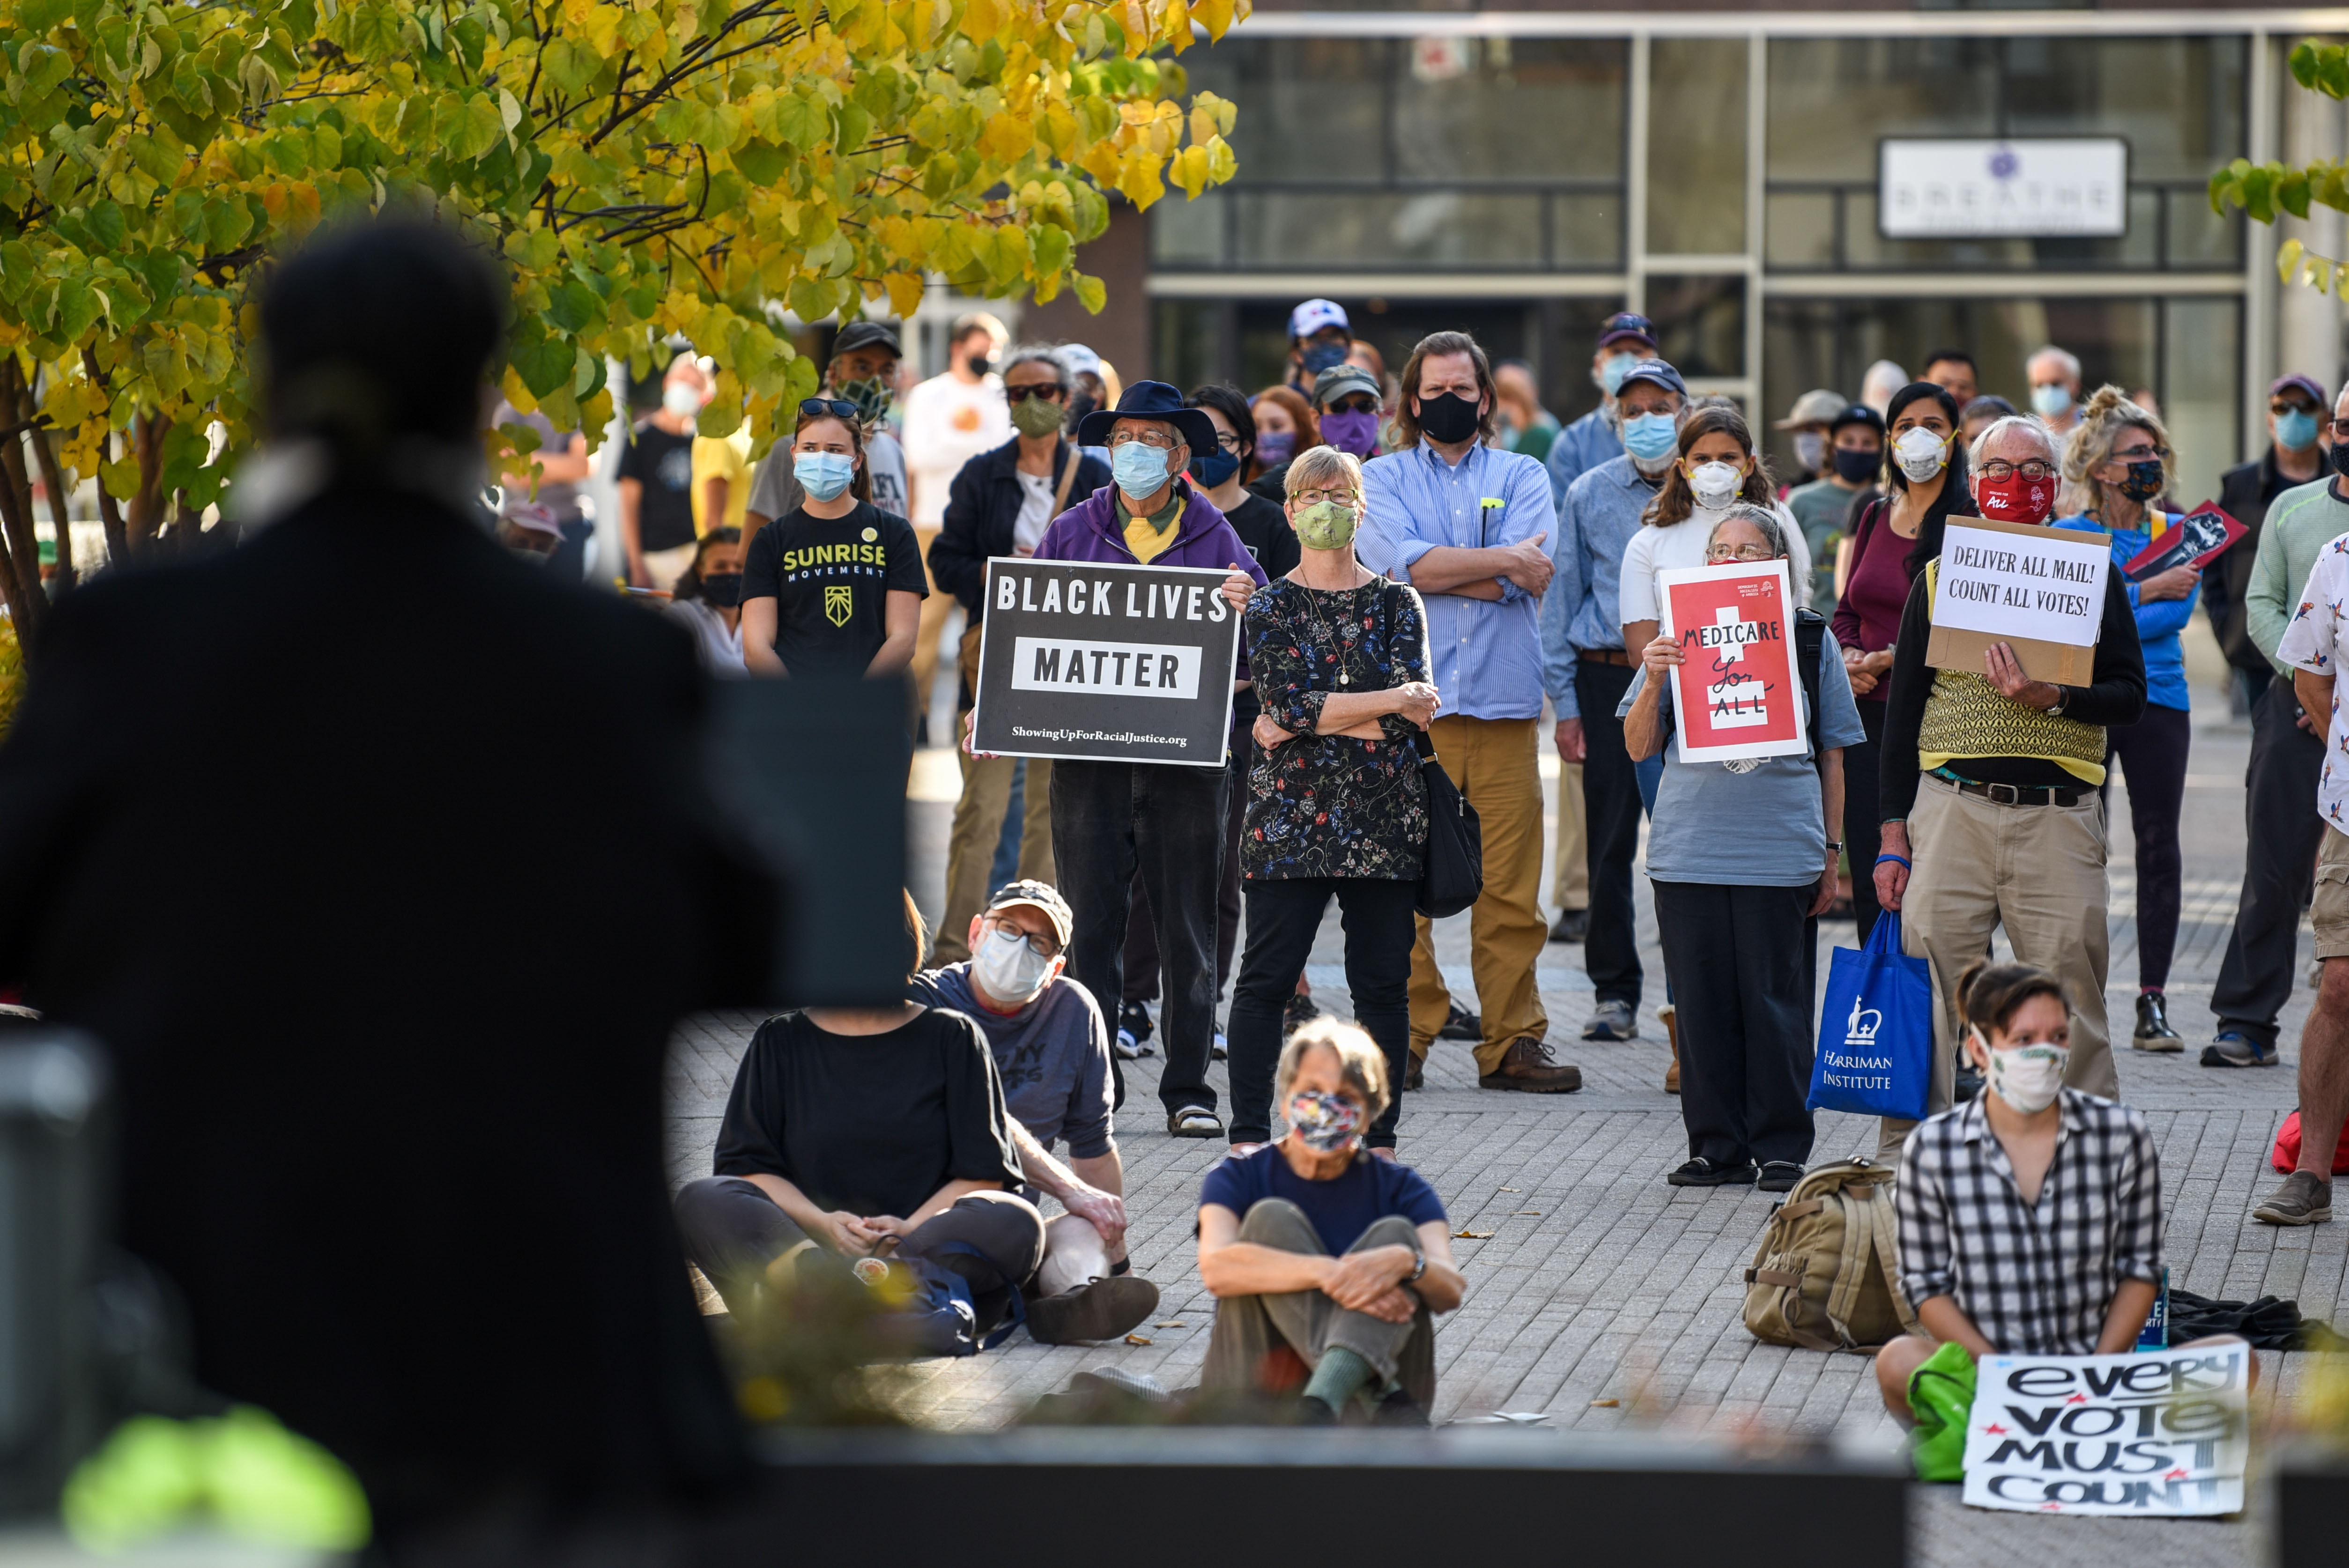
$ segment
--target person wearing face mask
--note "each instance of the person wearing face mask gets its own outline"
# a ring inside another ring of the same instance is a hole
[[[1327,299],[1312,299],[1295,306],[1289,320],[1288,371],[1286,383],[1299,394],[1309,396],[1319,377],[1325,371],[1346,363],[1350,346],[1350,325],[1344,308]]]
[[[689,349],[676,356],[663,377],[660,407],[635,426],[618,464],[616,483],[622,546],[627,581],[631,586],[667,591],[692,562],[697,532],[691,496],[697,419],[709,394],[709,377]]]
[[[977,312],[956,319],[950,329],[947,364],[941,373],[917,384],[905,398],[902,436],[911,485],[912,520],[919,531],[941,527],[953,478],[968,460],[998,447],[1014,434],[995,365],[1010,339],[1001,322],[989,313]]]
[[[2032,410],[2055,436],[2060,448],[2079,422],[2078,401],[2082,381],[2082,366],[2075,355],[2049,344],[2030,356],[2025,366]]]
[[[2217,502],[2248,531],[2209,566],[2202,587],[2204,603],[2213,630],[2234,674],[2236,707],[2251,712],[2275,678],[2273,668],[2250,634],[2244,604],[2265,511],[2286,490],[2323,478],[2329,470],[2330,407],[2323,387],[2306,375],[2293,374],[2280,377],[2269,389],[2266,418],[2271,442],[2261,456],[2224,471]]]
[[[912,658],[921,601],[929,589],[911,523],[871,504],[863,430],[855,406],[840,399],[812,398],[802,401],[788,456],[806,498],[797,510],[762,528],[750,549],[743,570],[741,631],[745,665],[753,675],[880,678],[901,675]]]
[[[2157,1144],[2141,1112],[2068,1085],[2073,1031],[2064,982],[2045,968],[1976,958],[1961,973],[1952,990],[1967,1055],[1986,1078],[1983,1095],[1917,1125],[1899,1150],[1895,1202],[1900,1294],[1913,1307],[1923,1332],[1897,1338],[1878,1354],[1875,1370],[1887,1409],[1905,1423],[1910,1419],[1909,1387],[1916,1371],[1945,1344],[1961,1344],[1970,1357],[2123,1355],[2132,1350],[2159,1295],[2166,1257]]]
[[[1879,761],[1880,847],[1872,871],[1881,907],[1901,913],[1905,952],[1930,961],[1938,994],[1929,1112],[1953,1104],[1957,1025],[1951,979],[1987,950],[1994,930],[2002,929],[2018,961],[2052,970],[2078,1001],[2066,1083],[2094,1094],[2117,1094],[2104,996],[2108,958],[2106,845],[2098,787],[2105,781],[2107,729],[2137,722],[2145,712],[2147,677],[2133,610],[2119,572],[2109,573],[2088,686],[2064,686],[2031,678],[2004,642],[1986,648],[1980,674],[1927,665],[1939,560],[1917,573],[1898,631]],[[2054,440],[2038,420],[2017,416],[1990,427],[1968,456],[1974,500],[1982,516],[2036,526],[2049,521],[2056,493]],[[1886,1118],[1878,1150],[1889,1163],[1914,1124]]]
[[[1742,413],[1727,398],[1700,402],[1689,409],[1677,432],[1678,460],[1664,473],[1662,486],[1641,514],[1641,526],[1626,544],[1619,573],[1619,606],[1625,648],[1644,648],[1654,637],[1661,617],[1658,573],[1704,564],[1711,531],[1733,505],[1749,504],[1771,512],[1785,529],[1798,608],[1805,607],[1810,585],[1811,560],[1804,535],[1793,514],[1773,498],[1775,484]]]
[[[749,674],[743,659],[740,606],[745,553],[740,529],[721,527],[706,533],[698,542],[692,565],[678,579],[663,612],[692,634],[703,668],[720,677],[740,677]]]
[[[1318,433],[1322,442],[1366,461],[1381,451],[1381,392],[1376,378],[1361,367],[1348,363],[1322,372],[1316,381],[1312,397]]]
[[[1416,588],[1424,602],[1430,674],[1442,703],[1427,731],[1444,769],[1482,821],[1485,882],[1472,915],[1472,963],[1482,1036],[1475,1049],[1480,1088],[1546,1093],[1579,1089],[1579,1069],[1557,1060],[1546,1040],[1549,1021],[1536,987],[1536,964],[1547,946],[1547,925],[1538,901],[1544,824],[1536,730],[1543,705],[1538,610],[1555,571],[1551,542],[1557,531],[1547,479],[1539,463],[1490,446],[1497,398],[1486,355],[1472,335],[1443,331],[1420,340],[1404,369],[1397,421],[1403,447],[1364,466],[1367,505],[1355,545],[1363,566]],[[1435,958],[1430,922],[1419,916],[1412,962],[1411,1023],[1413,1053],[1419,1061],[1451,1020],[1452,998]]]
[[[1244,628],[1262,713],[1253,721],[1257,762],[1247,776],[1247,820],[1237,846],[1245,871],[1248,938],[1230,1012],[1233,1144],[1255,1144],[1270,1138],[1270,1090],[1284,1013],[1331,899],[1343,911],[1348,978],[1356,1016],[1386,1054],[1391,1080],[1399,1083],[1410,1068],[1409,955],[1427,830],[1425,788],[1413,740],[1436,712],[1437,692],[1428,681],[1424,609],[1413,590],[1366,572],[1353,550],[1362,508],[1361,466],[1352,454],[1321,447],[1291,465],[1288,511],[1302,553],[1297,565],[1249,599]],[[1392,1101],[1368,1132],[1371,1146],[1392,1148],[1400,1101]]]
[[[1879,764],[1894,649],[1914,579],[1926,562],[1939,557],[1947,517],[1971,515],[1964,443],[1952,438],[1959,411],[1952,394],[1933,383],[1911,383],[1889,400],[1897,458],[1883,464],[1889,493],[1861,505],[1842,564],[1843,584],[1830,624],[1843,655],[1868,738],[1847,750],[1846,841],[1858,936],[1864,945],[1880,913],[1870,869],[1879,851]]]
[[[1799,469],[1790,487],[1797,489],[1813,483],[1830,469],[1827,460],[1827,424],[1848,406],[1841,394],[1827,389],[1816,389],[1803,395],[1795,402],[1787,418],[1775,423],[1775,428],[1787,433]]]
[[[1201,1387],[1280,1402],[1299,1424],[1330,1424],[1357,1398],[1370,1407],[1371,1425],[1424,1427],[1435,1399],[1433,1316],[1456,1309],[1464,1295],[1464,1279],[1452,1259],[1448,1218],[1436,1191],[1416,1171],[1363,1148],[1363,1130],[1380,1117],[1392,1096],[1385,1055],[1361,1028],[1319,1018],[1300,1028],[1284,1047],[1273,1076],[1274,1095],[1289,1126],[1280,1140],[1234,1152],[1210,1170],[1202,1184],[1197,1226],[1200,1281],[1216,1301],[1215,1322],[1201,1377]],[[1292,1364],[1284,1348],[1309,1370],[1301,1387],[1284,1373]]]
[[[1884,465],[1884,426],[1875,410],[1856,404],[1844,407],[1829,417],[1822,429],[1824,477],[1794,489],[1784,498],[1803,532],[1812,558],[1811,607],[1822,614],[1832,614],[1837,598],[1837,566],[1856,516],[1876,497]]]
[[[866,459],[874,504],[885,511],[909,517],[905,450],[886,422],[894,404],[902,349],[895,330],[885,323],[861,319],[848,323],[836,336],[821,390],[827,396],[855,404],[867,431]],[[804,498],[788,457],[759,465],[741,524],[748,541],[770,521],[796,509]],[[916,530],[926,554],[931,536]]]
[[[1620,562],[1678,453],[1678,428],[1687,397],[1678,370],[1662,360],[1646,358],[1629,367],[1612,396],[1621,416],[1623,452],[1577,478],[1559,517],[1556,576],[1543,601],[1539,621],[1543,685],[1557,716],[1554,741],[1563,764],[1582,766],[1587,819],[1588,913],[1584,962],[1596,993],[1596,1009],[1581,1033],[1584,1039],[1616,1041],[1635,1038],[1644,977],[1638,952],[1632,880],[1641,811],[1652,800],[1661,766],[1646,779],[1627,749],[1617,710],[1633,676],[1619,612]]]
[[[1611,315],[1600,326],[1591,363],[1590,378],[1602,394],[1599,407],[1567,425],[1551,445],[1543,461],[1552,488],[1554,508],[1563,516],[1568,490],[1582,474],[1620,457],[1625,449],[1619,428],[1622,416],[1616,398],[1632,366],[1656,358],[1655,329],[1649,318],[1632,312]]]
[[[2108,728],[2106,765],[2120,760],[2127,779],[2137,872],[2139,985],[2132,1045],[2136,1049],[2165,1053],[2183,1050],[2183,1040],[2167,1018],[2164,991],[2175,947],[2181,898],[2179,824],[2191,738],[2189,690],[2180,636],[2197,601],[2201,570],[2189,562],[2138,583],[2126,583],[2124,567],[2178,520],[2153,506],[2170,482],[2170,449],[2160,420],[2108,384],[2090,397],[2064,455],[2064,496],[2079,509],[2054,526],[2108,531],[2115,576],[2122,578],[2136,615],[2147,680],[2147,707],[2137,723]]]
[[[1317,418],[1308,399],[1286,385],[1265,388],[1249,400],[1257,432],[1257,442],[1246,470],[1245,484],[1249,491],[1277,507],[1285,501],[1285,466],[1304,451],[1322,443]]]
[[[951,1008],[974,1021],[987,1038],[1001,1086],[1009,1130],[1026,1179],[1022,1196],[1050,1195],[1068,1212],[1045,1226],[1046,1250],[1027,1320],[1032,1336],[1047,1344],[1113,1339],[1135,1327],[1158,1306],[1158,1290],[1133,1274],[1127,1259],[1123,1170],[1113,1135],[1111,1055],[1107,1027],[1092,995],[1063,972],[1074,917],[1066,901],[1048,883],[1021,880],[1000,887],[967,925],[968,959],[922,971],[909,983],[908,1000],[931,1007]],[[1063,1139],[1068,1151],[1065,1164],[1051,1152]]]

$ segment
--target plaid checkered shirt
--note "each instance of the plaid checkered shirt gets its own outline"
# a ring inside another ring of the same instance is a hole
[[[2057,1145],[2035,1206],[2023,1202],[2007,1153],[1988,1124],[1982,1097],[1920,1123],[1906,1140],[1895,1198],[1900,1289],[1912,1306],[1934,1296],[1950,1295],[1993,1346],[2008,1354],[2093,1355],[2113,1295],[2123,1278],[2159,1283],[2163,1263],[2163,1222],[2157,1150],[2142,1114],[2129,1107],[2067,1088],[2061,1091]]]

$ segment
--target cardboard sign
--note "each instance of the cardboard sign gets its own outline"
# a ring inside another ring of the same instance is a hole
[[[1984,1357],[1980,1362],[1964,1460],[1964,1502],[1980,1507],[2025,1511],[2156,1516],[2209,1515],[2240,1511],[2249,1449],[2247,1398],[2251,1349],[2240,1343],[2194,1349],[2102,1357]]]
[[[2203,567],[2242,538],[2249,531],[2214,502],[2207,501],[2190,512],[2172,520],[2169,527],[2151,540],[2146,548],[2127,562],[2123,572],[2130,582],[2140,583],[2185,563]]]
[[[1220,767],[1226,762],[1241,619],[1220,592],[1226,570],[1085,563],[1012,557],[989,559],[972,745],[981,754]]]
[[[1684,764],[1805,754],[1809,749],[1798,676],[1794,667],[1793,604],[1787,562],[1783,561],[1665,570],[1658,573],[1662,632],[1680,642],[1684,662],[1674,671],[1672,694],[1678,760]]]
[[[1994,644],[2006,643],[2030,678],[2072,686],[2090,684],[2110,565],[2110,536],[2101,531],[2053,529],[1973,517],[1951,518],[1945,527],[1926,657],[1928,666],[1986,674],[1985,651]]]

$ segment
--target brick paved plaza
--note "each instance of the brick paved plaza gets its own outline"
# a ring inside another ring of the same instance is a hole
[[[1497,1412],[1541,1412],[1552,1427],[1606,1429],[1638,1422],[1717,1431],[1784,1430],[1889,1451],[1901,1437],[1878,1404],[1869,1359],[1763,1346],[1742,1328],[1740,1282],[1773,1199],[1750,1189],[1679,1190],[1662,1178],[1686,1153],[1676,1102],[1661,1089],[1668,1053],[1651,1009],[1662,995],[1651,906],[1640,892],[1649,988],[1639,1042],[1599,1047],[1577,1040],[1591,996],[1578,946],[1549,945],[1540,976],[1560,1057],[1582,1066],[1587,1087],[1570,1097],[1480,1092],[1466,1046],[1442,1041],[1429,1064],[1427,1090],[1405,1099],[1399,1151],[1443,1193],[1455,1228],[1492,1234],[1454,1243],[1470,1284],[1465,1305],[1439,1327],[1439,1421]],[[2342,1307],[2349,1225],[2280,1231],[2251,1221],[2250,1208],[2277,1179],[2265,1161],[2277,1124],[2293,1103],[2292,1065],[2310,994],[2294,995],[2281,1069],[2223,1073],[2196,1065],[2240,874],[2246,725],[2205,714],[2196,738],[2186,809],[2186,904],[2170,998],[2188,1052],[2160,1058],[2126,1048],[2137,974],[2127,814],[2116,785],[2113,825],[2111,1007],[2125,1099],[2147,1111],[2161,1147],[2173,1284],[2210,1296],[2295,1296],[2306,1315],[2331,1317]],[[1136,1267],[1164,1292],[1148,1346],[1040,1346],[1022,1336],[976,1360],[926,1363],[918,1373],[919,1414],[940,1427],[976,1430],[999,1425],[1080,1370],[1112,1362],[1177,1387],[1196,1379],[1213,1307],[1197,1277],[1191,1234],[1198,1181],[1224,1146],[1169,1139],[1156,1107],[1154,1057],[1127,1066],[1130,1097],[1121,1127]],[[1951,1488],[1917,1489],[1917,1561],[1976,1563],[1992,1553],[2042,1563],[2129,1563],[2136,1568],[2246,1563],[2259,1553],[2253,1524],[2031,1518],[1963,1509]],[[679,1033],[671,1077],[674,1179],[704,1173],[736,1059],[756,1019],[730,1014],[698,1019]],[[934,914],[941,883],[947,806],[925,782],[953,779],[951,759],[936,753],[916,768],[912,887]],[[1334,909],[1309,971],[1321,1006],[1349,1014]],[[1816,1159],[1873,1153],[1874,1124],[1834,1115],[1821,1119]],[[1439,953],[1467,1003],[1467,917],[1440,926]],[[2266,1355],[2267,1371],[2289,1392],[2301,1357]],[[1849,923],[1834,922],[1821,940],[1853,944]]]

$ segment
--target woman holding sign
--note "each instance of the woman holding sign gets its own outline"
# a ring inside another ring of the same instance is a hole
[[[2200,569],[2189,562],[2137,583],[2127,577],[2126,565],[2179,520],[2151,506],[2171,483],[2170,449],[2160,420],[2108,384],[2091,397],[2066,447],[2063,467],[2064,499],[2080,509],[2055,527],[2109,531],[2114,571],[2133,606],[2146,667],[2148,697],[2142,718],[2107,730],[2106,767],[2117,757],[2126,770],[2131,808],[2137,887],[2139,985],[2132,1045],[2151,1052],[2180,1052],[2184,1041],[2166,1018],[2164,990],[2176,943],[2181,898],[2179,823],[2191,736],[2189,693],[2180,635],[2198,600]]]
[[[1842,748],[1865,738],[1839,649],[1815,616],[1820,640],[1815,674],[1794,668],[1797,636],[1788,531],[1775,511],[1740,504],[1711,528],[1704,560],[1739,590],[1703,620],[1681,611],[1699,595],[1674,598],[1674,632],[1644,644],[1641,666],[1620,708],[1627,748],[1636,760],[1658,754],[1679,728],[1681,744],[1668,750],[1646,853],[1665,962],[1678,1012],[1682,1106],[1692,1157],[1666,1178],[1676,1187],[1757,1182],[1764,1191],[1789,1191],[1802,1176],[1814,1135],[1806,1097],[1810,1073],[1814,922],[1834,901],[1840,846],[1827,832],[1842,817]],[[1787,734],[1775,755],[1689,761],[1691,746],[1771,729],[1771,719]],[[1675,573],[1665,593],[1694,586]],[[1674,719],[1693,706],[1705,721]],[[1750,568],[1782,562],[1768,575]]]

